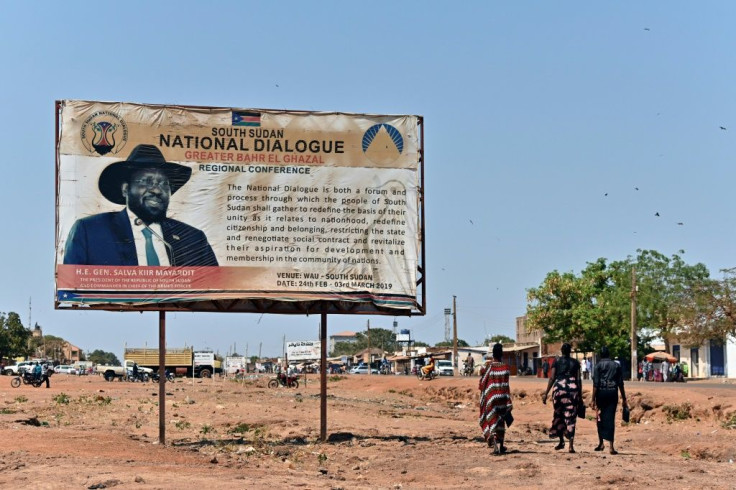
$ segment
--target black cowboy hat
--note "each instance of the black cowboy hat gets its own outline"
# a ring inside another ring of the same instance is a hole
[[[105,198],[116,204],[126,204],[125,199],[121,190],[121,184],[129,180],[130,174],[136,171],[144,169],[155,169],[160,170],[166,174],[169,180],[172,195],[191,178],[192,168],[166,161],[160,150],[155,145],[140,144],[132,150],[127,160],[113,163],[106,167],[100,175],[98,185],[100,191]]]

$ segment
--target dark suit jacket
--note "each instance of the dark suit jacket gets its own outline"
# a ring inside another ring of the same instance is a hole
[[[132,229],[126,210],[97,214],[76,221],[71,230],[65,247],[64,264],[137,266],[138,264]],[[217,259],[203,232],[189,225],[173,219],[166,218],[161,223],[164,240],[171,246],[166,248],[171,266],[218,266]]]

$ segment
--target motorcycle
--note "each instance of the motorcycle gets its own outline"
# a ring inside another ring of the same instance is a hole
[[[288,376],[282,373],[275,378],[273,378],[269,381],[268,386],[270,388],[277,388],[281,386],[292,388],[298,388],[299,384],[296,375]]]
[[[425,380],[429,381],[435,379],[438,375],[437,371],[433,369],[429,373],[425,375],[421,367],[417,367],[416,372],[417,377],[421,382],[421,380]]]
[[[173,382],[175,378],[175,375],[167,370],[166,372],[165,370],[165,377],[167,382]],[[155,372],[151,374],[150,379],[151,382],[159,382],[160,380],[160,376],[158,372]]]
[[[11,380],[11,386],[14,388],[18,388],[23,384],[30,385],[37,388],[41,386],[45,381],[43,377],[37,379],[31,372],[24,371],[22,374],[15,377]],[[47,377],[51,377],[51,372],[47,372]]]
[[[463,369],[462,371],[462,375],[465,376],[472,376],[473,374],[474,368],[467,364],[465,364]]]
[[[143,371],[138,371],[138,373],[134,375],[132,371],[129,371],[128,376],[128,381],[133,382],[148,382],[150,378],[149,374],[147,372]]]

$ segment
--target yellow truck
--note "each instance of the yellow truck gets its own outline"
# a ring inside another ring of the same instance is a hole
[[[214,352],[208,351],[196,351],[192,348],[174,348],[165,350],[165,366],[166,370],[178,376],[209,378],[215,373],[222,372],[221,362],[215,358]],[[124,355],[125,361],[134,361],[140,366],[150,368],[157,372],[159,367],[159,350],[155,348],[125,348]]]

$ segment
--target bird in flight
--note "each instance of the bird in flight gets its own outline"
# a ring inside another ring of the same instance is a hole
[[[682,222],[679,222],[676,224],[681,226],[685,224]]]
[[[655,216],[658,217],[661,215],[657,212],[655,212]]]
[[[727,128],[722,126],[719,126],[720,129],[725,131]]]
[[[643,29],[646,31],[650,31],[650,28],[646,27]]]
[[[472,220],[470,218],[469,220],[470,224],[474,224]]]

